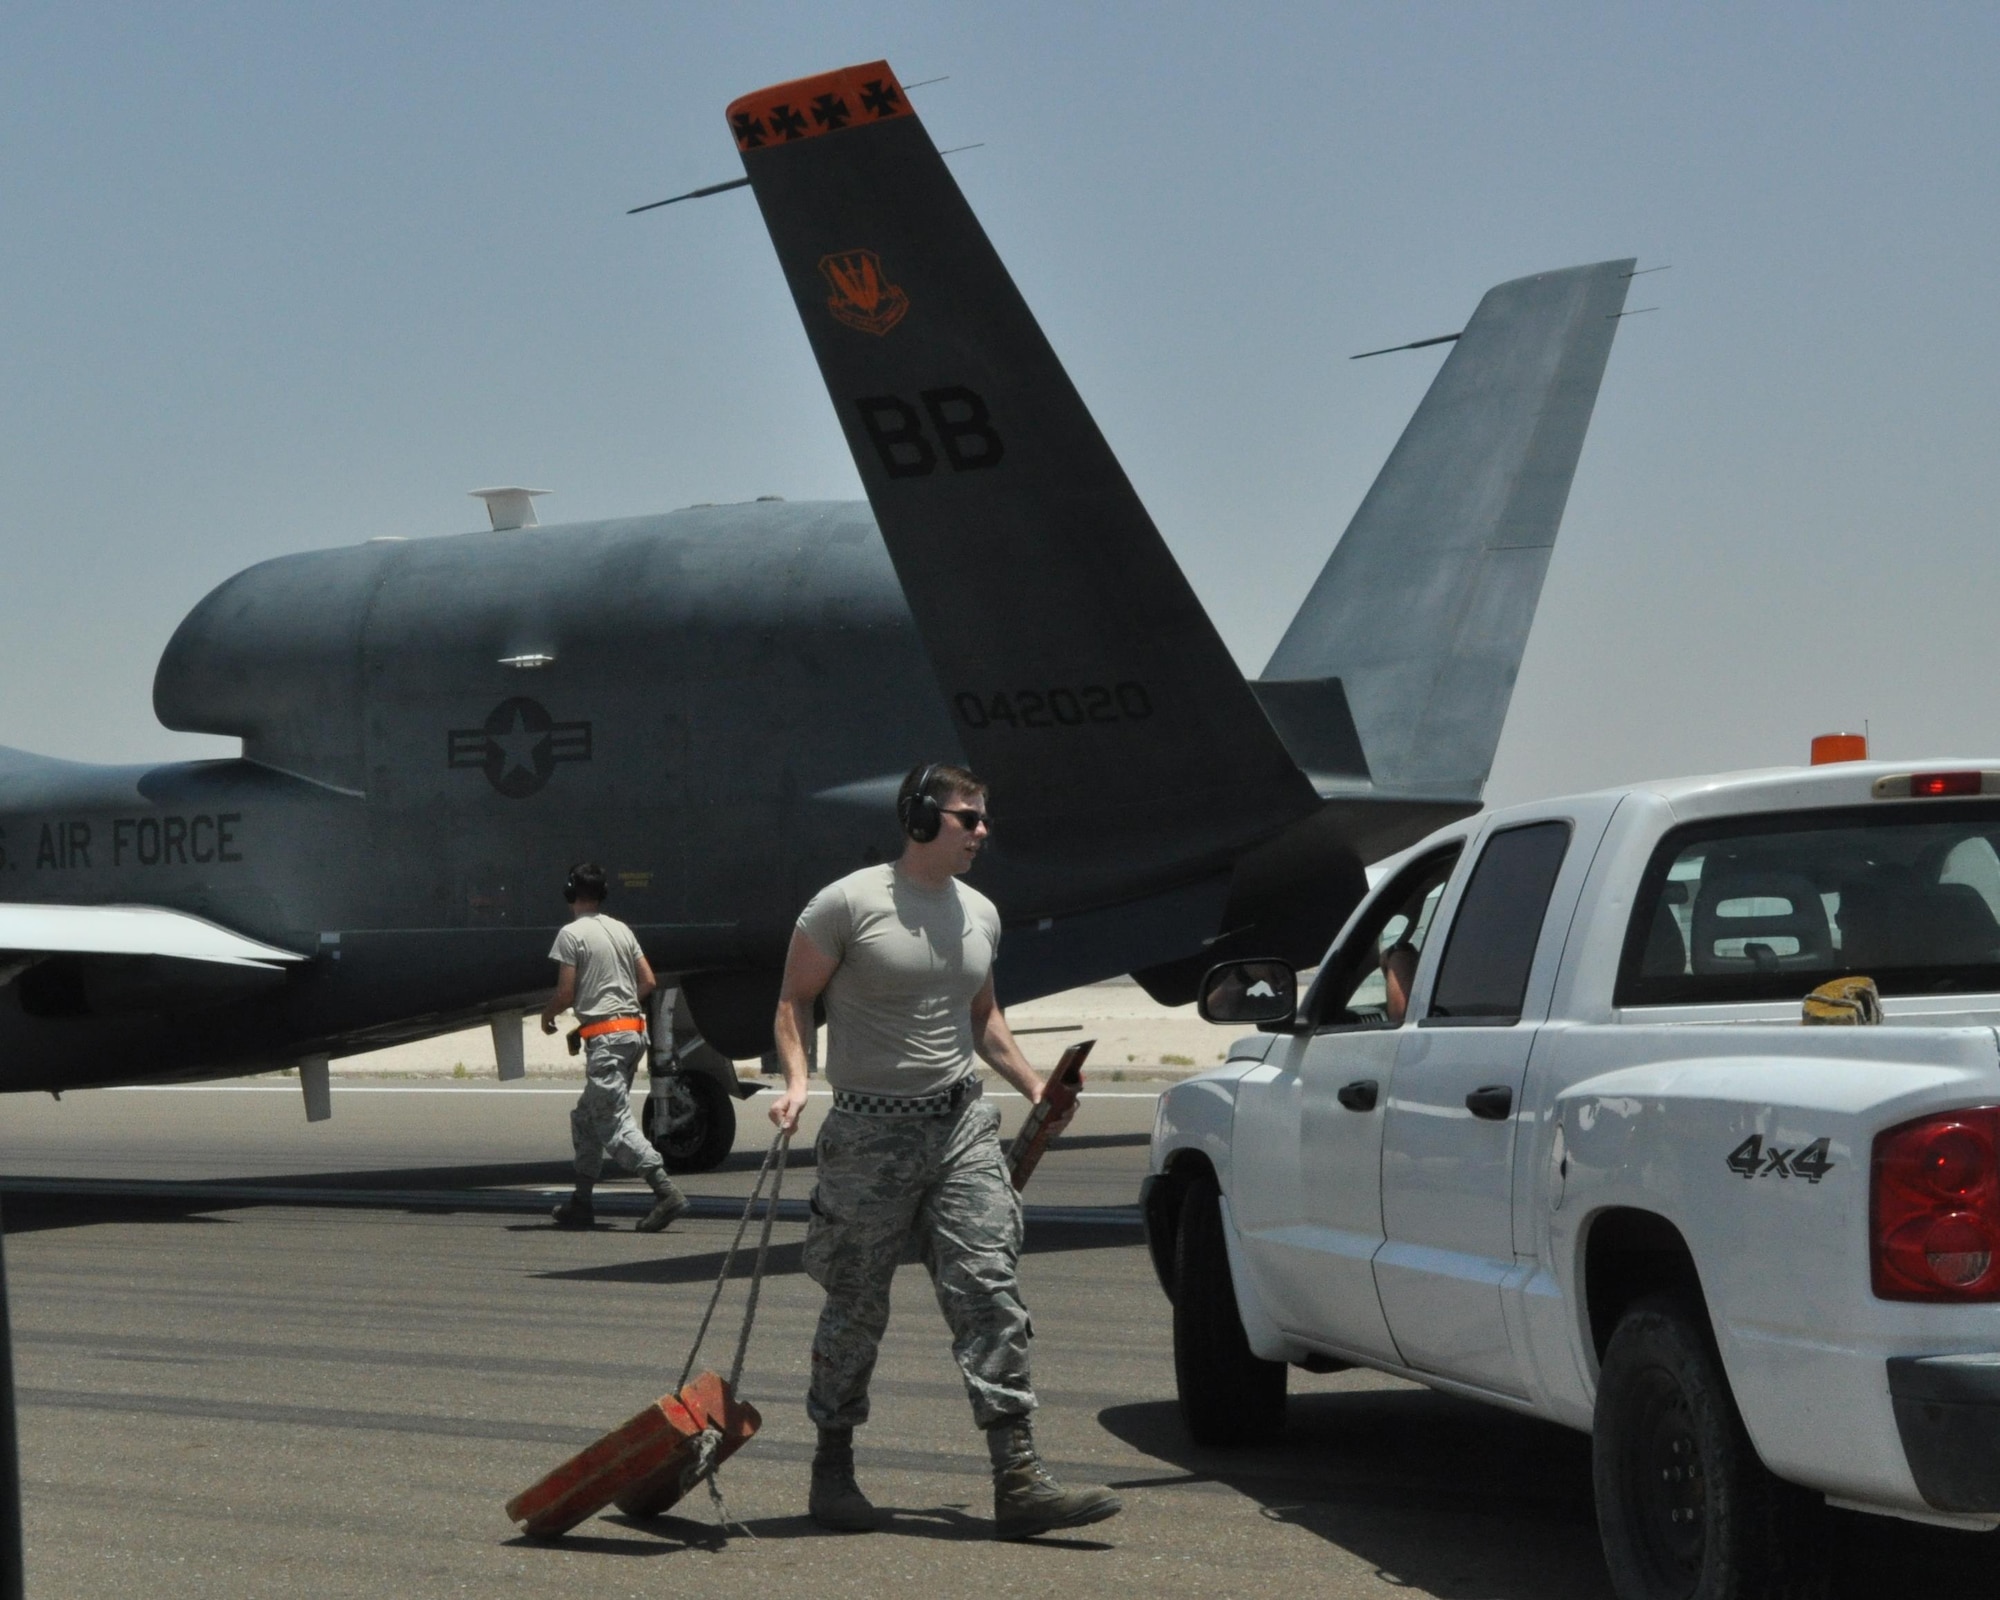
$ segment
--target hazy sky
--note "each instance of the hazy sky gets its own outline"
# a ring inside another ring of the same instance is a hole
[[[0,742],[85,759],[153,759],[234,749],[159,729],[149,706],[155,659],[186,609],[239,567],[287,550],[483,527],[473,486],[533,483],[548,523],[755,497],[858,498],[859,486],[754,206],[744,193],[630,218],[624,208],[741,172],[721,115],[730,98],[773,81],[886,55],[906,81],[950,74],[914,99],[940,146],[985,141],[952,161],[960,181],[1241,664],[1257,672],[1438,366],[1439,351],[1349,364],[1351,352],[1457,329],[1487,285],[1531,271],[1629,254],[1673,270],[1638,280],[1617,340],[1488,794],[1498,801],[1645,776],[1802,760],[1811,733],[1870,721],[1878,754],[2000,753],[1995,508],[2000,502],[2000,6],[765,4],[12,4],[0,11],[0,402],[6,582],[0,589]]]

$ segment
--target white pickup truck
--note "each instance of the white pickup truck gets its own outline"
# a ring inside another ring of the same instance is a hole
[[[1498,811],[1443,830],[1395,860],[1337,937],[1302,1003],[1284,962],[1229,962],[1203,980],[1202,1015],[1264,1030],[1161,1098],[1143,1204],[1153,1258],[1172,1303],[1180,1407],[1198,1442],[1249,1444],[1282,1428],[1287,1370],[1363,1365],[1589,1431],[1605,1557],[1621,1600],[1810,1596],[1824,1584],[1824,1504],[1973,1528],[2000,1523],[2000,762],[1858,763],[1650,784]],[[1849,974],[1872,977],[1882,996],[1879,1026],[1801,1026],[1803,996]]]

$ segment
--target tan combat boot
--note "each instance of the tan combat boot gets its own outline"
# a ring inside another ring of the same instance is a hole
[[[1050,1475],[1034,1448],[1030,1425],[1025,1417],[997,1423],[988,1430],[989,1450],[994,1468],[995,1539],[1020,1540],[1057,1530],[1088,1525],[1113,1516],[1122,1509],[1122,1501],[1106,1487],[1064,1488]]]
[[[690,1201],[661,1168],[652,1170],[649,1178],[655,1197],[655,1205],[635,1224],[636,1232],[649,1233],[661,1231],[688,1210]]]
[[[821,1427],[818,1432],[818,1443],[812,1463],[808,1514],[815,1523],[830,1530],[844,1532],[875,1532],[882,1524],[882,1516],[864,1495],[855,1480],[851,1428]]]

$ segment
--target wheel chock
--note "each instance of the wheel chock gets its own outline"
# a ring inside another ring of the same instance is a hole
[[[678,1396],[669,1394],[590,1445],[507,1502],[506,1513],[531,1539],[557,1538],[615,1501],[631,1515],[653,1515],[673,1504],[693,1483],[691,1473],[700,1465],[700,1437],[712,1423],[722,1435],[714,1465],[732,1455],[757,1429],[762,1419],[753,1407],[733,1399],[719,1375],[705,1371],[687,1384]]]
[[[762,1423],[756,1408],[735,1398],[720,1375],[708,1370],[690,1381],[679,1393],[680,1406],[695,1419],[698,1429],[714,1428],[720,1436],[708,1471],[715,1470],[746,1443]],[[671,1457],[646,1476],[615,1495],[617,1508],[634,1517],[660,1516],[696,1484],[690,1472],[700,1464],[698,1445]]]

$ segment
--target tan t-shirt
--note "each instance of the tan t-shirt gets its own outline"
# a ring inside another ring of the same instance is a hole
[[[635,936],[622,921],[601,913],[572,919],[560,931],[551,950],[550,960],[577,968],[574,1012],[583,1023],[642,1012],[637,989],[637,965],[642,953]]]
[[[796,925],[826,956],[840,963],[824,994],[829,1031],[826,1076],[831,1087],[860,1092],[921,1096],[948,1086],[975,1069],[970,1003],[987,981],[1000,941],[1000,918],[990,899],[955,879],[936,891],[912,882],[890,864],[864,868],[824,888],[803,910]]]

